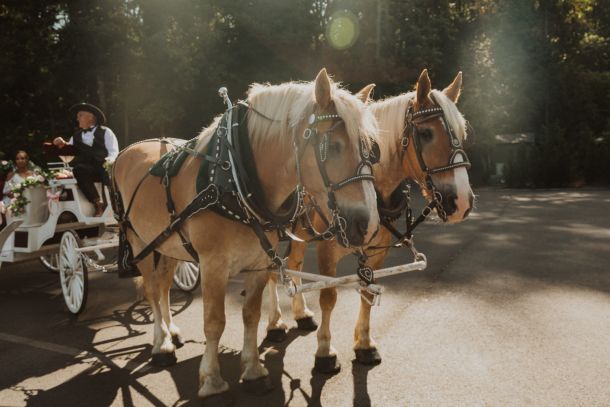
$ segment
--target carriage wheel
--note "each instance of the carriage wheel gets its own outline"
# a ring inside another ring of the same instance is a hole
[[[70,312],[74,314],[78,314],[83,310],[86,303],[88,291],[88,270],[84,258],[77,250],[80,244],[80,240],[76,234],[71,231],[66,231],[62,236],[60,244],[59,259],[59,270],[61,286],[65,303]]]
[[[187,292],[191,292],[199,285],[200,281],[200,276],[199,267],[197,263],[189,262],[183,262],[179,262],[174,275],[174,281],[177,286],[182,290]]]
[[[59,253],[51,253],[53,254],[48,254],[40,257],[39,259],[42,265],[48,270],[52,272],[57,273],[59,272]]]

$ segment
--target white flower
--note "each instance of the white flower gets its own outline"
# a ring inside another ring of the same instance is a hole
[[[36,176],[36,180],[40,182],[44,182],[45,180],[45,178],[41,175],[40,174]]]

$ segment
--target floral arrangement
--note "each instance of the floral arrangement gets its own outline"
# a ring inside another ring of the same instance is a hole
[[[36,174],[26,178],[24,181],[18,184],[14,185],[11,189],[12,196],[10,204],[7,209],[11,214],[13,216],[18,216],[22,215],[25,211],[25,207],[30,201],[26,199],[24,193],[26,189],[35,187],[41,185],[46,185],[47,183],[46,178],[41,174]]]

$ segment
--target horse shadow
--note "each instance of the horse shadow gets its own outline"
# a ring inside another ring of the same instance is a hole
[[[354,394],[353,399],[353,407],[371,407],[371,401],[370,396],[368,393],[368,373],[378,365],[364,365],[352,359],[352,370]]]
[[[161,398],[139,380],[144,377],[165,370],[150,364],[151,344],[140,344],[120,347],[112,346],[112,344],[147,334],[139,330],[135,327],[152,323],[152,314],[145,300],[139,300],[124,309],[114,311],[109,315],[88,319],[84,319],[72,322],[75,327],[85,327],[89,337],[93,339],[96,331],[87,326],[94,324],[108,322],[121,326],[127,330],[126,335],[95,342],[91,340],[91,345],[85,348],[87,353],[62,364],[62,368],[86,363],[84,370],[55,387],[46,390],[38,389],[20,389],[14,386],[12,389],[23,392],[26,406],[42,406],[55,405],[58,401],[65,405],[109,406],[119,400],[126,406],[136,406],[144,403],[159,406],[168,405],[168,401]],[[185,310],[192,301],[192,294],[172,291],[172,311],[174,315]],[[111,349],[105,351],[99,351],[100,346]],[[184,364],[188,370],[189,365],[188,361]]]

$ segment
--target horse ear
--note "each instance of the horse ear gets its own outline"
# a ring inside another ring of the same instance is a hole
[[[420,75],[418,81],[416,85],[416,99],[419,105],[424,104],[431,90],[431,82],[428,73],[427,69],[424,69]]]
[[[357,93],[356,95],[365,105],[369,102],[371,98],[372,92],[376,85],[374,84],[368,84]]]
[[[323,68],[318,74],[315,80],[315,99],[317,104],[323,109],[327,108],[331,101],[331,81],[329,77],[325,68]]]
[[[461,92],[462,82],[462,72],[460,71],[457,75],[453,81],[448,87],[443,90],[443,93],[451,100],[455,103],[457,103]]]

